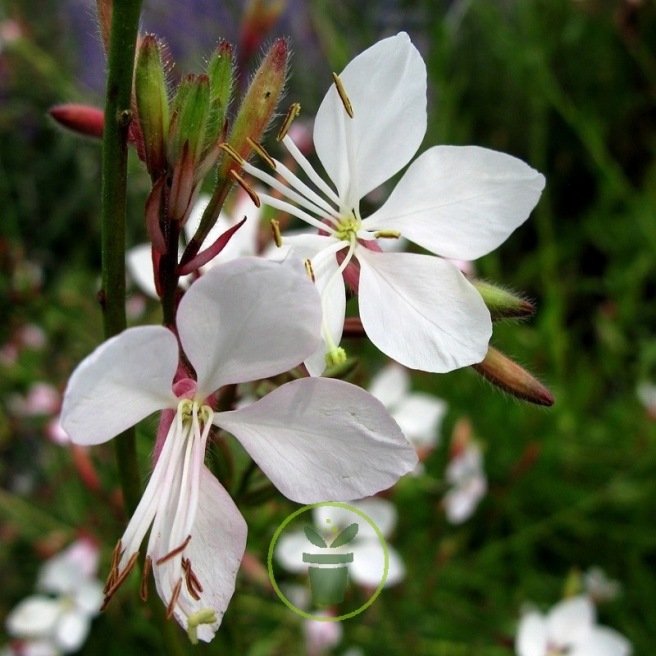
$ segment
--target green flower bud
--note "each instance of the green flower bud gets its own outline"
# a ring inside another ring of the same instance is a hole
[[[480,280],[473,280],[472,283],[482,297],[491,314],[493,320],[506,318],[531,316],[535,311],[534,305],[524,298],[517,294],[488,282]]]
[[[234,63],[232,46],[227,42],[221,41],[211,57],[207,67],[207,75],[209,79],[210,91],[210,118],[208,124],[206,141],[209,146],[218,139],[223,129],[227,110],[231,99],[234,83]]]

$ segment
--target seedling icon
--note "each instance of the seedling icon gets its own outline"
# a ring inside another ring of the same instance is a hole
[[[310,543],[323,551],[319,553],[303,552],[303,562],[309,564],[310,587],[314,604],[319,607],[326,607],[342,602],[348,582],[348,563],[353,562],[353,552],[330,552],[347,544],[355,538],[358,532],[358,523],[353,523],[344,528],[329,544],[310,524],[304,527],[305,534]]]

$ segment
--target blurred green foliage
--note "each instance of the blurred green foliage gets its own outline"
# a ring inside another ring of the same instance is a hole
[[[444,376],[416,375],[414,384],[449,401],[442,444],[426,463],[427,476],[402,480],[393,494],[401,515],[394,544],[406,561],[408,575],[402,586],[387,590],[366,613],[344,624],[343,646],[361,646],[366,655],[510,654],[520,606],[529,600],[546,609],[560,598],[569,571],[598,565],[623,584],[623,595],[601,608],[601,621],[627,635],[637,655],[652,653],[656,550],[656,425],[635,397],[637,382],[656,378],[656,46],[656,6],[653,2],[588,0],[485,0],[337,3],[315,0],[293,7],[292,23],[305,20],[295,66],[302,67],[303,48],[314,48],[326,62],[310,89],[290,80],[289,99],[302,98],[305,114],[312,115],[329,83],[328,75],[382,35],[405,27],[421,49],[429,69],[429,129],[424,143],[479,144],[517,155],[547,175],[547,189],[531,219],[497,251],[476,263],[479,275],[526,292],[539,306],[531,322],[497,324],[493,342],[539,375],[555,392],[557,405],[546,411],[508,398],[467,370]],[[65,135],[46,118],[47,107],[66,100],[100,101],[86,96],[73,78],[75,40],[57,3],[45,1],[39,13],[25,8],[31,3],[0,2],[0,21],[17,20],[25,36],[0,50],[0,344],[10,343],[24,324],[38,324],[48,336],[45,349],[23,349],[13,364],[0,364],[0,520],[1,617],[31,590],[40,559],[84,529],[105,540],[105,563],[124,522],[116,502],[116,478],[111,450],[99,446],[89,454],[101,475],[103,492],[93,495],[79,481],[67,450],[43,440],[43,421],[16,419],[5,401],[41,379],[62,388],[75,363],[102,339],[96,297],[98,274],[99,144]],[[197,652],[259,655],[304,653],[300,622],[270,593],[244,575],[215,642]],[[484,446],[491,490],[472,519],[457,528],[446,523],[440,505],[449,431],[459,417],[468,416]],[[159,630],[140,603],[132,580],[95,624],[83,654],[155,653]],[[275,528],[294,506],[278,499],[243,507],[250,527],[249,551],[263,562]],[[133,162],[129,243],[144,239],[140,216],[147,188],[143,171]],[[354,378],[362,384],[383,362],[370,348]],[[146,472],[153,425],[141,427],[139,444]],[[226,461],[218,447],[210,461]],[[148,320],[157,321],[157,311],[149,307]],[[43,275],[30,276],[34,264]]]

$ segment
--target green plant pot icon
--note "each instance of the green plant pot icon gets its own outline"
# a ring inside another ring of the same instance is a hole
[[[303,561],[310,564],[309,573],[311,592],[314,604],[318,607],[325,607],[338,604],[343,601],[348,581],[348,563],[353,562],[353,552],[342,554],[319,554],[303,553]]]

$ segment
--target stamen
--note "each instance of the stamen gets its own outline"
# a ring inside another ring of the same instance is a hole
[[[281,141],[286,135],[292,123],[295,119],[300,113],[301,109],[301,104],[297,102],[291,104],[289,108],[286,116],[276,137],[277,141]]]
[[[270,222],[274,243],[279,249],[282,245],[282,237],[280,229],[280,222],[273,218]]]
[[[218,146],[242,167],[245,161],[245,160],[229,143],[225,142]]]
[[[188,535],[184,542],[180,545],[164,556],[158,559],[155,564],[159,566],[168,560],[181,553],[182,553],[189,543],[192,537],[191,535]]]
[[[308,276],[313,283],[317,281],[316,280],[312,264],[310,259],[305,259],[304,262],[305,269]]]
[[[338,93],[346,111],[350,118],[353,118],[354,116],[353,108],[341,80],[337,74],[333,72],[332,76]]]
[[[111,585],[105,592],[105,598],[101,610],[104,610],[115,593],[133,569],[138,557],[138,552],[135,552],[130,558],[124,570],[116,576]]]
[[[259,197],[257,194],[245,181],[234,169],[231,169],[229,173],[230,177],[232,177],[234,181],[238,183],[241,188],[247,193],[253,202],[258,208],[262,205]]]
[[[152,560],[150,556],[146,556],[144,566],[142,572],[140,587],[140,597],[142,601],[146,602],[148,598],[148,584],[149,576],[152,566]]]
[[[262,145],[249,137],[247,137],[246,141],[251,147],[272,169],[276,170],[276,164],[274,160],[265,149]]]
[[[119,540],[116,545],[113,551],[110,569],[103,591],[105,594],[113,585],[115,580],[118,575],[118,568],[123,551],[121,540]]]
[[[401,234],[399,231],[393,230],[389,230],[385,229],[387,230],[383,230],[375,232],[374,235],[377,238],[389,238],[396,239],[400,238]]]
[[[185,574],[185,581],[189,592],[194,599],[200,600],[200,595],[203,591],[202,585],[192,569],[190,559],[182,558],[182,567]]]
[[[174,609],[180,595],[183,581],[180,578],[173,590],[172,596],[167,606],[166,613],[166,619],[170,619],[173,615]]]

